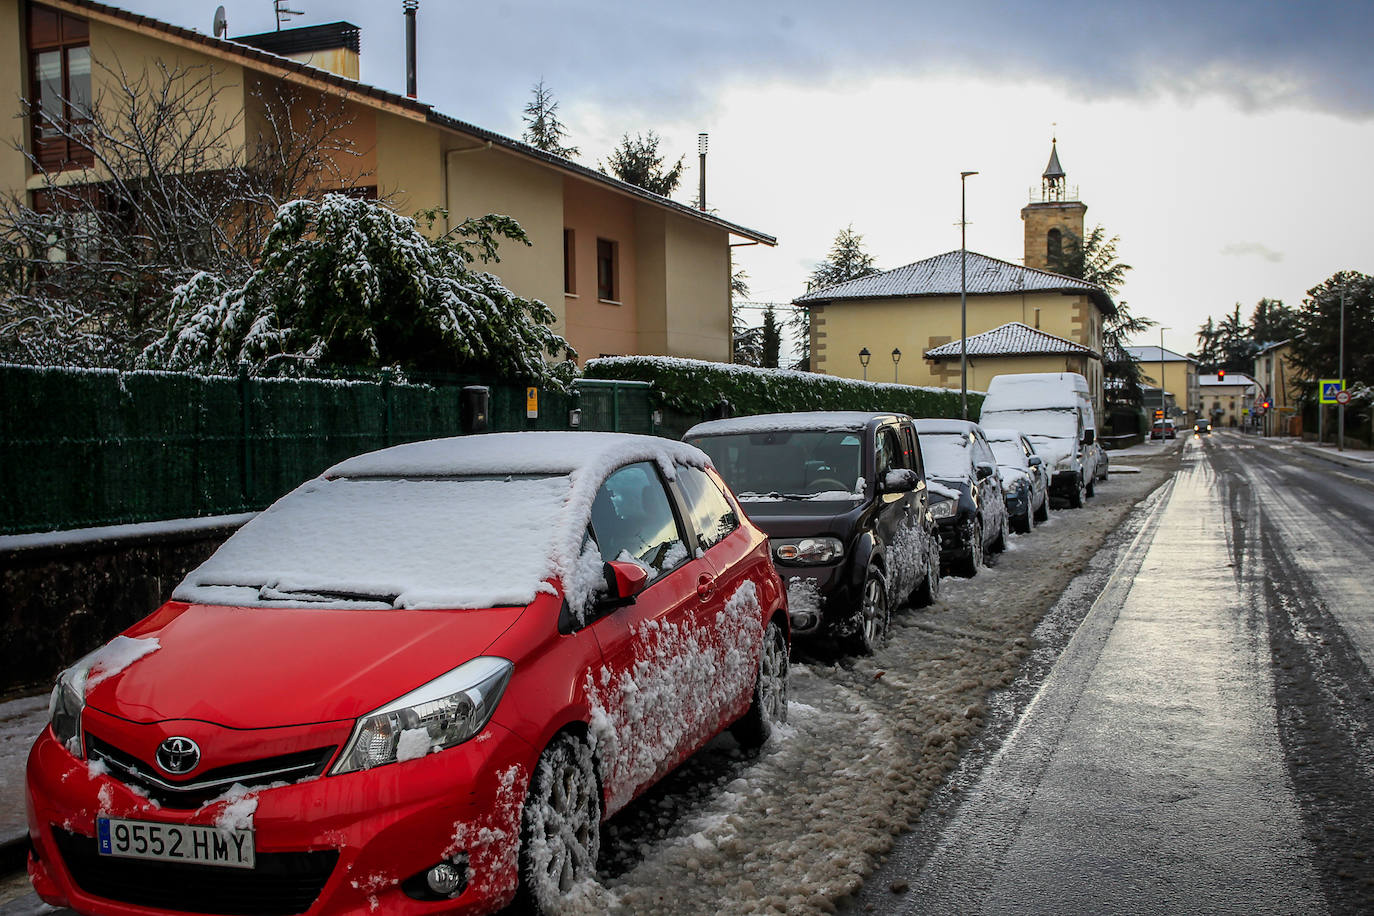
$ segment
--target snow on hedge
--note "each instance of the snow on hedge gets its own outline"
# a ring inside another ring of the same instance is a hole
[[[575,600],[589,578],[581,561],[583,537],[597,489],[613,469],[637,461],[655,461],[671,478],[676,464],[706,466],[707,456],[691,446],[657,437],[591,432],[519,432],[452,438],[401,445],[346,460],[288,494],[244,526],[181,583],[172,597],[187,602],[241,606],[370,606],[470,608],[526,605],[556,577]]]

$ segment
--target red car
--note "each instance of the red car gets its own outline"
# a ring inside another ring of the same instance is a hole
[[[414,443],[349,459],[292,492],[250,522],[185,579],[162,608],[62,674],[53,693],[51,723],[33,746],[26,771],[31,881],[45,902],[87,913],[390,914],[493,911],[516,899],[543,913],[595,875],[600,823],[728,726],[744,743],[760,743],[786,715],[789,637],[785,601],[763,534],[750,523],[701,451],[666,439],[599,433],[511,433]]]

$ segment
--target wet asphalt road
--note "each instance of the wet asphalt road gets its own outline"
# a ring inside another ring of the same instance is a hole
[[[915,834],[905,840],[850,910],[886,913],[1374,913],[1374,604],[1370,560],[1374,558],[1374,473],[1346,469],[1230,433],[1184,442],[1183,468],[1142,513],[1133,542],[1119,546],[1115,570],[1060,655],[999,742],[995,741]]]

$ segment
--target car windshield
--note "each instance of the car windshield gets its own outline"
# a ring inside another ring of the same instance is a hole
[[[1018,441],[1008,440],[988,440],[999,465],[1005,465],[1020,468],[1027,467],[1027,462],[1025,452]]]
[[[979,422],[984,428],[1003,427],[1017,430],[1034,441],[1037,437],[1075,440],[1078,435],[1078,415],[1073,409],[1043,409],[1029,410],[983,411]]]
[[[551,570],[556,521],[570,491],[568,476],[481,477],[451,478],[361,478],[317,479],[299,487],[248,523],[184,580],[172,597],[195,603],[241,606],[290,604],[323,607],[376,606],[469,608],[528,604]]]
[[[706,436],[692,439],[692,443],[707,453],[718,471],[740,498],[763,498],[850,499],[862,492],[861,435],[855,430],[808,430],[804,431],[774,431]]]
[[[958,480],[970,478],[972,473],[968,437],[963,434],[938,434],[922,432],[920,436],[921,452],[927,475],[939,478]]]

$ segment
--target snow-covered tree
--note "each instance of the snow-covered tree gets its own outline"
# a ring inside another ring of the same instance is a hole
[[[680,157],[674,165],[664,170],[664,155],[659,151],[660,137],[651,129],[647,134],[636,134],[633,139],[627,134],[623,135],[619,146],[611,153],[606,165],[597,164],[602,171],[628,183],[665,197],[672,193],[679,185],[684,167],[685,156]]]
[[[554,99],[552,89],[546,87],[542,79],[532,89],[533,97],[524,109],[523,119],[527,125],[521,138],[527,143],[539,149],[569,159],[577,157],[580,151],[577,147],[563,145],[567,131],[557,114],[558,102]]]
[[[851,224],[838,233],[826,258],[817,264],[807,282],[807,291],[824,287],[878,273],[873,257],[863,249],[863,235],[855,233]],[[798,308],[786,322],[798,342],[799,357],[792,368],[806,370],[810,369],[810,309]]]
[[[142,352],[141,365],[199,372],[229,372],[245,361],[256,375],[301,375],[326,367],[400,368],[404,370],[466,372],[561,385],[572,375],[574,353],[563,338],[549,330],[556,317],[544,303],[515,295],[495,276],[473,266],[496,258],[499,239],[530,244],[523,230],[511,218],[493,215],[465,221],[444,238],[430,240],[412,220],[376,203],[330,193],[322,201],[294,200],[281,208],[263,246],[256,268],[241,285],[207,273],[197,274],[175,290],[171,320],[165,334]]]
[[[295,197],[318,197],[325,189],[355,186],[362,177],[355,149],[345,136],[351,120],[340,101],[306,94],[275,81],[254,81],[247,90],[254,116],[245,143],[236,139],[244,129],[242,88],[226,81],[209,66],[170,65],[155,59],[135,74],[112,66],[81,122],[47,118],[44,127],[89,161],[99,180],[75,184],[72,171],[49,172],[31,150],[22,149],[41,185],[33,197],[0,199],[0,359],[28,363],[127,368],[165,324],[173,288],[201,272],[241,280],[249,271],[279,205]],[[237,108],[222,96],[241,92]]]

